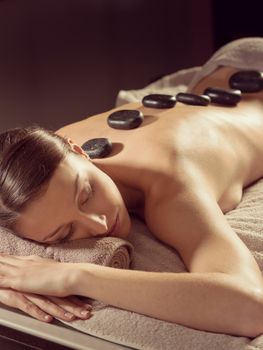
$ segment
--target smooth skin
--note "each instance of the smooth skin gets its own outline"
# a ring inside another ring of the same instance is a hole
[[[173,109],[161,110],[145,108],[139,103],[129,104],[61,128],[56,132],[68,140],[73,152],[59,165],[42,198],[30,205],[20,217],[17,228],[24,237],[51,244],[64,239],[70,240],[107,235],[118,216],[118,224],[113,236],[128,239],[130,227],[129,212],[137,214],[147,225],[155,237],[177,250],[189,272],[179,274],[123,270],[86,263],[61,263],[37,257],[14,257],[2,255],[0,261],[0,286],[24,292],[61,297],[76,295],[89,297],[117,307],[197,329],[242,336],[255,337],[263,332],[263,282],[261,272],[251,253],[229,225],[224,214],[237,206],[241,199],[243,189],[263,176],[263,93],[246,94],[237,107],[220,107],[212,104],[207,107],[188,106],[178,103]],[[146,121],[137,129],[124,131],[110,128],[107,124],[108,114],[119,109],[137,109],[143,112]],[[87,139],[107,136],[114,144],[112,153],[108,158],[89,160],[80,147]],[[237,69],[222,67],[201,81],[192,92],[201,93],[208,86],[228,87],[227,80]],[[75,181],[78,174],[80,186],[75,199]],[[54,236],[49,234],[63,225]],[[49,217],[48,223],[44,218]]]

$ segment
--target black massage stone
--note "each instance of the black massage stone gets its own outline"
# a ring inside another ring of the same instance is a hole
[[[241,91],[239,90],[227,90],[220,88],[216,88],[208,87],[204,92],[204,94],[210,97],[212,103],[213,103],[225,106],[235,106],[241,99]]]
[[[172,108],[174,107],[176,103],[176,99],[175,96],[162,94],[151,94],[146,96],[145,96],[142,101],[143,105],[146,107],[162,109],[168,108]]]
[[[199,95],[188,93],[183,93],[181,92],[176,95],[176,101],[179,102],[189,105],[194,105],[207,106],[210,102],[210,97],[205,95]]]
[[[258,71],[249,70],[247,71],[241,71],[237,72],[230,77],[229,82],[229,86],[233,89],[238,89],[242,92],[247,93],[260,92],[263,88],[263,73]]]
[[[132,129],[136,128],[140,126],[144,119],[143,113],[137,110],[121,110],[114,112],[108,116],[107,122],[109,126],[115,129],[126,129],[124,130]]]
[[[95,138],[87,141],[81,146],[84,151],[88,154],[91,159],[98,158],[104,158],[108,156],[111,152],[112,150],[112,143],[106,138]]]

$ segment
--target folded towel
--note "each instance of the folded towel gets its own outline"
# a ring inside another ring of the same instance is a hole
[[[1,228],[0,229],[0,251],[7,254],[24,256],[31,255],[37,255],[42,257],[51,258],[63,262],[85,262],[112,267],[119,268],[128,269],[131,263],[133,250],[133,246],[129,242],[119,238],[111,237],[85,239],[55,244],[53,245],[42,244],[28,240],[25,240],[15,235],[11,231]]]
[[[249,70],[263,70],[263,37],[254,37],[252,38],[244,38],[233,41],[225,45],[215,52],[211,57],[196,73],[193,77],[192,81],[188,84],[188,91],[190,91],[196,86],[199,81],[214,71],[221,66],[228,66],[240,69]]]

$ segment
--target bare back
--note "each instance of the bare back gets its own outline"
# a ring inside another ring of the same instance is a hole
[[[211,105],[207,107],[187,106],[179,103],[172,109],[161,110],[145,108],[139,103],[128,104],[115,109],[137,109],[142,111],[145,117],[143,124],[138,129],[128,130],[118,130],[110,128],[107,124],[107,117],[112,111],[106,112],[83,120],[64,127],[57,131],[60,135],[70,137],[81,146],[88,139],[100,137],[108,137],[113,143],[113,151],[108,158],[94,160],[95,164],[113,178],[126,194],[128,205],[137,207],[144,194],[148,193],[154,184],[169,180],[169,184],[175,183],[186,175],[202,179],[207,190],[211,190],[223,212],[233,209],[241,199],[242,189],[252,183],[263,175],[263,168],[261,160],[263,152],[263,93],[259,94],[247,94],[237,107],[222,107]],[[201,93],[206,86],[216,86],[227,87],[228,77],[236,70],[227,68],[222,68],[199,84],[194,91]]]

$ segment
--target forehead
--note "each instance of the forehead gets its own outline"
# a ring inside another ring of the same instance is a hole
[[[70,205],[73,201],[75,189],[75,181],[77,175],[84,171],[85,167],[77,157],[68,157],[60,163],[49,182],[45,192],[38,198],[34,201],[32,201],[21,215],[18,221],[16,229],[23,236],[30,239],[40,240],[60,224],[67,220],[67,214],[70,209]]]

